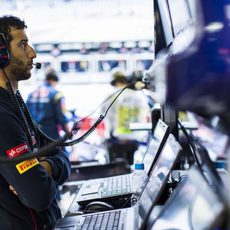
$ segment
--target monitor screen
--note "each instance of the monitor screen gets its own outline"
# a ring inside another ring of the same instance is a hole
[[[174,37],[178,35],[189,23],[191,19],[191,14],[189,6],[187,0],[168,0],[168,5],[169,7],[172,24]]]
[[[145,154],[143,160],[143,162],[145,166],[145,170],[147,173],[151,172],[151,168],[156,160],[164,144],[169,133],[169,127],[160,119],[159,119],[153,133],[152,138]]]
[[[160,16],[161,24],[162,22],[163,31],[166,43],[167,47],[168,46],[172,43],[173,39],[173,32],[172,27],[170,14],[168,6],[167,0],[158,0],[158,4]]]
[[[192,168],[189,172],[188,177],[182,182],[174,193],[166,203],[158,216],[153,224],[150,224],[150,229],[181,229],[182,225],[184,230],[189,230],[194,229],[198,230],[207,229],[215,229],[217,222],[221,222],[221,217],[225,208],[224,204],[208,185],[203,177],[200,173],[196,168]]]
[[[198,129],[193,131],[193,135],[197,138],[199,139],[202,144],[207,150],[211,159],[214,161],[219,157],[221,157],[225,158],[226,156],[226,150],[228,146],[229,137],[225,134],[220,132],[221,131],[215,130],[215,129],[204,124],[200,124]]]
[[[166,183],[170,172],[175,164],[177,158],[181,149],[181,147],[172,134],[169,134],[169,136],[155,164],[151,174],[149,178],[149,180],[142,194],[141,195],[139,202],[140,203],[139,212],[140,216],[144,222],[148,218],[148,214],[149,214],[152,207],[156,204],[157,200],[161,194]]]

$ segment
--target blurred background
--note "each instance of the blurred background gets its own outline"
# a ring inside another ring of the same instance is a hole
[[[28,81],[22,83],[20,89],[25,98],[44,78],[44,72],[48,65],[55,68],[59,75],[61,84],[60,86],[66,98],[66,105],[69,110],[78,109],[79,113],[86,114],[103,100],[110,90],[111,70],[116,67],[121,67],[127,72],[131,72],[136,69],[148,69],[152,63],[154,57],[153,36],[154,38],[153,13],[153,2],[149,0],[55,0],[1,0],[1,15],[13,14],[25,20],[28,27],[27,31],[30,37],[30,41],[33,45],[37,53],[37,62],[42,62],[42,70],[33,70],[33,77]]]
[[[1,8],[1,15],[14,15],[19,17],[25,21],[28,27],[27,32],[30,41],[37,53],[37,57],[35,61],[42,63],[42,69],[32,69],[32,77],[28,81],[20,82],[19,89],[24,99],[27,100],[28,95],[44,82],[46,70],[51,67],[55,69],[58,75],[60,82],[57,87],[64,94],[66,107],[68,114],[70,120],[90,116],[82,126],[81,134],[88,130],[92,124],[94,117],[96,120],[101,110],[97,110],[103,100],[114,91],[110,83],[112,79],[112,74],[114,70],[120,68],[128,77],[132,72],[137,70],[142,73],[150,67],[154,59],[154,43],[153,0],[147,0],[42,0],[38,1],[34,0],[0,0]],[[94,133],[89,136],[86,141],[74,146],[71,151],[78,154],[72,154],[73,160],[85,160],[94,158],[98,155],[101,160],[105,162],[105,150],[103,145],[105,137],[105,125],[101,124]]]

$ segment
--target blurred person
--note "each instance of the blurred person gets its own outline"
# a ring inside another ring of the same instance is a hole
[[[120,158],[126,159],[128,164],[133,165],[133,154],[138,148],[140,144],[146,141],[148,136],[148,132],[144,131],[131,131],[129,127],[130,123],[145,123],[149,121],[150,117],[150,110],[147,103],[145,98],[140,91],[127,88],[117,99],[108,112],[107,116],[105,118],[108,135],[108,148],[110,159],[110,161],[115,161]],[[112,74],[113,80],[112,78],[111,84],[114,88],[114,90],[118,90],[128,86],[128,80],[125,74],[122,70],[117,69]],[[106,108],[102,109],[105,110]]]
[[[155,106],[154,105],[156,102],[155,96],[153,92],[144,88],[140,91],[146,98],[148,104],[151,109]],[[129,83],[141,81],[139,82],[142,82],[143,76],[143,71],[138,69],[136,70],[135,70],[129,75],[128,79]],[[134,84],[132,88],[132,89],[136,90]]]
[[[71,166],[68,158],[65,153],[57,147],[50,156],[39,157],[23,161],[7,163],[0,162],[0,189],[0,229],[15,230],[30,230],[34,229],[41,230],[51,230],[61,216],[61,212],[56,199],[57,186],[63,184],[70,175]],[[30,46],[26,32],[27,27],[24,21],[17,17],[11,16],[2,16],[0,19],[0,127],[0,156],[11,159],[23,156],[25,154],[30,154],[48,143],[41,135],[34,123],[18,89],[20,81],[29,79],[31,76],[31,70],[34,64],[33,61],[36,56],[35,50]]]
[[[58,139],[62,130],[68,133],[70,132],[68,124],[69,120],[66,114],[65,99],[63,94],[56,88],[59,82],[59,78],[55,70],[49,67],[46,72],[45,77],[45,81],[43,85],[38,87],[35,91],[29,94],[26,104],[30,111],[32,116],[38,124],[41,129],[45,134],[54,139]]]

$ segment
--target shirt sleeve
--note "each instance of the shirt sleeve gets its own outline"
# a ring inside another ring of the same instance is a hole
[[[46,159],[45,160],[51,165],[52,169],[52,176],[58,185],[63,184],[69,176],[71,171],[71,165],[69,160],[65,152],[61,150],[57,149],[54,155],[52,156],[46,157]]]
[[[17,193],[19,199],[24,205],[37,211],[42,211],[48,208],[52,202],[55,197],[57,190],[57,188],[55,180],[47,174],[44,168],[39,163],[38,159],[35,158],[33,159],[15,163],[0,163],[0,173],[8,183],[10,185],[14,188]],[[0,156],[3,157],[13,158],[24,154],[30,151],[24,130],[20,122],[17,117],[12,114],[2,113],[4,114],[0,114]],[[60,163],[58,163],[59,170],[61,168]]]

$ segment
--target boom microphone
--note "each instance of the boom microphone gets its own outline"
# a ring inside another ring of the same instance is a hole
[[[32,63],[32,65],[35,65],[36,69],[41,69],[41,63]]]

